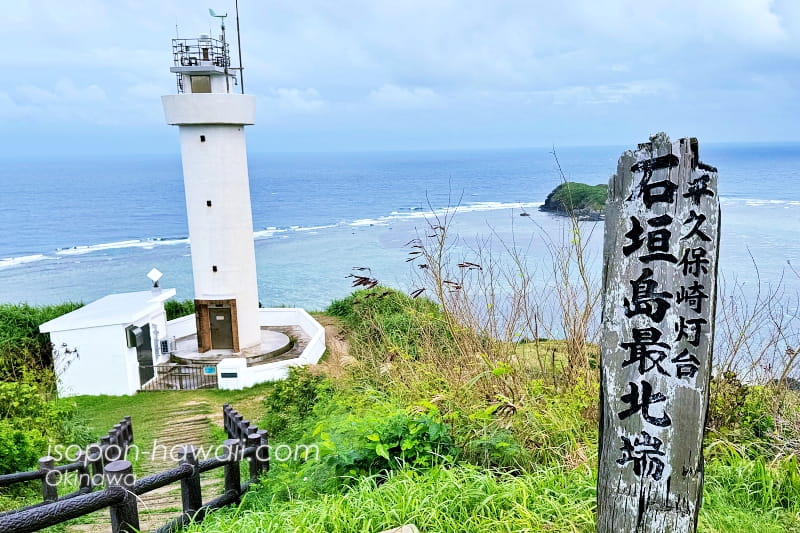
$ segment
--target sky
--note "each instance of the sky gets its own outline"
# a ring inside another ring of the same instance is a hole
[[[598,145],[635,145],[659,130],[673,137],[696,136],[703,142],[767,142],[800,140],[800,0],[675,0],[659,2],[617,0],[239,0],[245,90],[257,97],[257,124],[247,130],[250,151],[344,151],[505,148]],[[229,13],[227,35],[235,40],[234,0],[0,0],[5,50],[0,56],[0,156],[176,153],[177,131],[165,124],[159,96],[176,92],[170,41],[177,33],[186,38],[219,31],[207,8]]]

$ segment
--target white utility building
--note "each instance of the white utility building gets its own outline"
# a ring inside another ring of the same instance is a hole
[[[60,397],[86,394],[97,395],[110,395],[133,394],[154,377],[155,365],[163,358],[161,344],[166,341],[167,322],[163,302],[177,294],[174,289],[154,290],[109,295],[62,316],[40,325],[40,332],[49,333],[53,347],[54,365],[58,378],[57,388]]]
[[[162,101],[167,123],[179,126],[180,141],[194,281],[198,352],[203,353],[213,349],[239,352],[260,345],[259,305],[244,126],[255,123],[255,96],[234,93],[236,80],[231,72],[228,46],[224,41],[202,36],[197,39],[173,39],[174,66],[170,70],[177,75],[178,94],[163,96]]]

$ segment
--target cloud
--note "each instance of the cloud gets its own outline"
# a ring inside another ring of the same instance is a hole
[[[135,82],[127,88],[125,92],[130,98],[138,100],[144,100],[153,102],[157,102],[161,96],[168,92],[163,85],[149,81]]]
[[[71,79],[61,78],[54,85],[52,89],[31,85],[25,85],[17,87],[15,92],[21,104],[40,105],[45,106],[67,104],[96,104],[106,100],[106,92],[96,84],[91,84],[81,87],[76,86]]]
[[[667,118],[690,131],[696,122],[725,124],[725,130],[747,132],[794,131],[791,112],[758,115],[747,111],[766,105],[795,111],[800,95],[800,1],[791,0],[674,0],[668,4],[630,0],[575,0],[564,3],[524,0],[406,0],[399,2],[305,0],[301,2],[273,2],[266,11],[260,2],[240,2],[245,89],[258,97],[258,105],[276,136],[288,131],[342,131],[350,126],[365,139],[380,138],[387,148],[424,130],[439,131],[449,147],[466,131],[526,132],[513,146],[539,135],[548,142],[552,131],[584,132],[587,116],[606,121],[610,113],[652,118],[654,101]],[[0,114],[5,118],[27,118],[57,129],[67,122],[164,124],[158,96],[175,91],[170,40],[178,29],[182,38],[218,30],[204,7],[180,0],[148,0],[113,2],[102,0],[32,0],[6,5],[5,39],[16,46],[3,60],[14,75],[0,93]],[[637,132],[616,119],[604,129],[620,138]],[[233,13],[233,0],[218,0],[215,10]],[[0,122],[0,134],[13,139],[13,132]]]
[[[4,92],[0,92],[0,118],[9,119],[17,118],[20,114],[20,109],[16,101],[12,99],[8,93]]]
[[[291,88],[278,88],[272,90],[268,98],[271,105],[284,112],[291,113],[315,113],[325,108],[326,104],[316,89],[310,88],[305,89]]]
[[[406,88],[388,84],[371,91],[368,96],[369,101],[379,106],[384,107],[407,109],[417,109],[433,107],[442,104],[442,99],[436,92],[429,88],[421,87]]]
[[[127,124],[160,121],[161,116],[158,96],[166,92],[146,83],[133,84],[128,91],[114,91],[111,98],[107,91],[95,83],[79,85],[69,78],[61,78],[48,87],[30,84],[20,85],[8,92],[0,93],[0,115],[6,118],[23,119],[44,124],[48,123],[61,124],[69,122],[79,122],[89,124]]]
[[[607,84],[590,87],[585,86],[567,87],[551,92],[554,104],[559,105],[599,105],[626,104],[639,97],[646,97],[651,98],[655,96],[670,97],[674,94],[674,88],[668,83],[656,80],[646,80],[612,84]]]

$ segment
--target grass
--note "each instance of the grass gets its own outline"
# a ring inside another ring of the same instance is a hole
[[[703,505],[701,509],[699,530],[712,533],[733,532],[750,533],[800,531],[800,474],[797,467],[797,460],[793,456],[770,465],[761,460],[749,461],[737,456],[728,461],[711,461],[707,466]]]
[[[133,424],[135,443],[140,446],[148,448],[162,433],[169,423],[164,414],[165,408],[181,406],[187,402],[198,403],[207,402],[208,406],[201,410],[204,414],[212,415],[221,410],[224,403],[228,403],[252,420],[259,420],[264,414],[263,399],[273,385],[267,383],[258,385],[239,391],[210,390],[145,392],[130,396],[78,396],[73,398],[77,405],[89,428],[98,438],[125,416],[131,415]],[[206,444],[218,444],[223,441],[222,431],[210,424]],[[141,458],[133,466],[140,466]]]
[[[478,336],[460,356],[445,345],[462,331],[445,327],[439,309],[423,299],[412,300],[395,293],[379,298],[362,295],[337,302],[331,308],[349,330],[349,343],[358,360],[336,379],[305,372],[304,378],[237,391],[148,392],[126,397],[77,397],[73,399],[91,431],[98,437],[125,415],[132,415],[137,444],[148,447],[190,403],[195,412],[217,417],[223,403],[229,403],[263,427],[269,421],[276,425],[274,442],[333,442],[335,449],[311,469],[302,462],[276,464],[239,505],[210,513],[205,523],[190,527],[189,532],[375,532],[413,522],[424,532],[594,532],[597,430],[597,388],[566,386],[559,376],[568,357],[565,342],[541,339],[486,345],[495,351],[492,358],[469,355],[486,340]],[[800,470],[791,445],[778,446],[781,434],[789,444],[796,440],[796,419],[771,419],[770,391],[731,382],[719,397],[741,398],[740,402],[719,400],[711,410],[727,409],[718,430],[707,441],[706,478],[698,531],[705,533],[800,531]],[[411,448],[426,442],[413,443],[422,413],[432,413],[446,425],[461,453],[454,459],[428,462],[425,468],[413,469],[400,459],[335,478],[335,461],[358,464],[351,454],[386,453],[394,430],[385,426],[389,419],[405,420],[402,434]],[[225,435],[210,423],[205,442],[217,445]],[[596,346],[587,345],[589,365],[596,361]],[[795,413],[797,402],[792,395],[786,402]],[[314,474],[327,473],[326,483]]]
[[[428,366],[430,349],[447,338],[424,339],[432,330],[415,318],[439,319],[422,301],[410,302],[398,297],[360,298],[337,301],[331,308],[351,329],[350,341],[355,353],[363,357],[347,378],[338,380],[339,398],[359,390],[361,395],[380,394],[388,400],[408,405],[411,411],[433,401],[451,426],[457,442],[467,452],[474,443],[484,446],[478,453],[465,453],[456,467],[437,466],[430,470],[402,470],[359,479],[335,494],[299,491],[274,471],[265,478],[261,489],[249,495],[239,508],[222,510],[191,531],[247,532],[378,531],[413,521],[423,532],[502,531],[594,531],[597,429],[596,424],[596,389],[565,388],[556,380],[567,357],[563,341],[542,340],[520,343],[516,350],[517,361],[509,367],[495,363],[487,371],[499,391],[502,384],[511,382],[519,361],[526,361],[536,378],[516,384],[515,401],[488,396],[479,404],[468,388],[448,388],[447,376],[451,368]],[[773,439],[748,432],[749,437],[723,453],[723,447],[708,439],[715,450],[706,463],[706,484],[698,531],[712,533],[800,531],[800,475],[794,455],[767,456],[736,451],[745,448],[768,450],[757,438]],[[731,414],[750,419],[768,406],[757,401]],[[329,423],[324,409],[311,411],[309,425]],[[404,321],[398,319],[407,303],[411,312]],[[596,360],[595,346],[589,346],[589,361]],[[511,450],[513,461],[504,461],[503,450]],[[487,375],[485,366],[477,375]]]
[[[453,468],[437,468],[424,472],[405,470],[393,473],[383,483],[373,477],[361,479],[349,492],[310,499],[275,501],[265,486],[249,493],[240,506],[212,513],[203,524],[190,527],[189,532],[240,533],[314,533],[324,531],[330,533],[371,533],[413,522],[423,533],[568,532],[594,532],[595,474],[587,470],[556,467],[515,475],[465,465]],[[705,502],[700,514],[698,532],[703,533],[774,533],[800,530],[800,516],[795,502],[790,509],[765,504],[754,493],[761,488],[751,475],[742,475],[742,464],[726,467],[712,466],[705,488]]]
[[[189,531],[289,533],[324,532],[332,533],[376,532],[413,522],[423,532],[458,532],[485,533],[530,531],[587,532],[594,530],[593,513],[594,479],[585,473],[560,469],[547,469],[521,476],[492,472],[468,465],[454,468],[435,468],[426,472],[405,470],[393,473],[385,481],[372,477],[361,479],[348,493],[312,499],[273,502],[264,490],[257,490],[247,496],[241,507],[212,514],[202,525],[191,527]]]
[[[166,406],[174,405],[189,401],[207,401],[221,410],[223,403],[228,403],[254,420],[263,415],[263,399],[272,386],[269,382],[238,391],[214,390],[144,392],[131,396],[77,396],[73,398],[89,426],[100,435],[104,434],[106,429],[111,427],[126,415],[132,416],[135,434],[143,436],[150,435],[160,426],[163,419],[159,412]]]

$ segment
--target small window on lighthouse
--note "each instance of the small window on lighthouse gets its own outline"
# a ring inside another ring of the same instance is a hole
[[[209,75],[194,75],[190,77],[191,81],[191,93],[211,93],[211,83]]]

